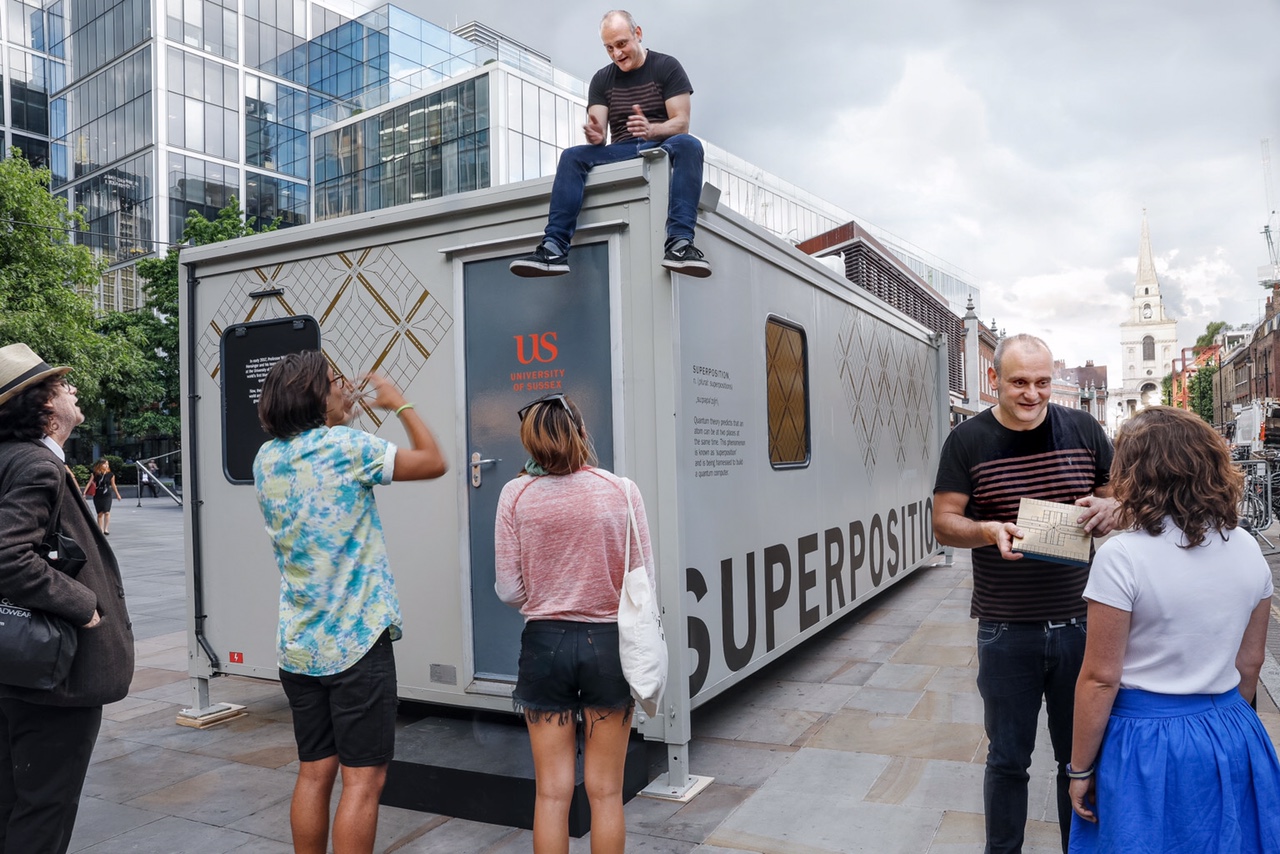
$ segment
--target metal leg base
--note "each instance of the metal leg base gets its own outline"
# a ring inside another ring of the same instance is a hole
[[[669,773],[659,777],[641,791],[638,795],[664,800],[687,803],[704,790],[716,778],[707,776],[685,775],[686,786],[680,787],[672,786],[668,784]]]

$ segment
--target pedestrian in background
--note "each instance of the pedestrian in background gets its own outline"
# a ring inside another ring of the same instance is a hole
[[[65,466],[64,443],[83,420],[74,386],[64,379],[70,368],[49,366],[24,343],[0,347],[0,599],[60,617],[78,628],[77,648],[67,679],[47,691],[2,684],[4,662],[0,662],[0,854],[63,854],[67,849],[76,819],[83,784],[101,722],[103,705],[125,698],[134,673],[133,637],[119,568],[112,551],[78,495],[75,480]],[[86,559],[74,577],[55,567],[44,544],[52,529],[76,541]]]
[[[1221,854],[1280,852],[1280,761],[1250,701],[1254,698],[1263,661],[1273,585],[1270,569],[1253,537],[1237,526],[1243,479],[1224,441],[1198,415],[1164,406],[1146,408],[1124,423],[1117,440],[1111,481],[1120,505],[1120,532],[1098,550],[1086,589],[1089,631],[1076,696],[1070,791],[1075,814],[1070,852],[1214,852]]]
[[[98,524],[104,535],[109,535],[110,516],[113,500],[121,498],[116,482],[115,474],[111,471],[109,461],[103,457],[95,463],[90,479],[94,486],[92,497],[97,517]]]
[[[372,487],[393,482],[441,477],[448,467],[430,430],[392,382],[373,373],[364,379],[375,391],[371,406],[396,413],[409,436],[410,448],[402,449],[384,439],[348,427],[357,395],[345,378],[336,375],[319,350],[287,355],[272,367],[264,382],[258,410],[263,429],[273,438],[261,447],[253,465],[258,500],[281,572],[278,648],[279,675],[292,712],[300,765],[289,816],[297,854],[325,854],[328,850],[330,799],[339,769],[344,783],[333,823],[333,849],[342,854],[369,854],[375,844],[379,801],[394,748],[397,679],[391,643],[401,637],[401,612]]]

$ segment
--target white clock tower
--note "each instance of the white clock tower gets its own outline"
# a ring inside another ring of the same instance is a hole
[[[1177,321],[1166,314],[1152,255],[1147,218],[1144,209],[1136,280],[1128,319],[1120,324],[1123,385],[1119,393],[1112,396],[1116,417],[1112,422],[1117,430],[1124,420],[1144,407],[1161,403],[1161,383],[1164,376],[1172,372],[1172,362],[1177,356]]]

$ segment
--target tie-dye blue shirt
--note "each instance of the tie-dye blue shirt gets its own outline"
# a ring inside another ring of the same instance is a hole
[[[321,677],[341,673],[357,663],[389,626],[392,639],[400,638],[401,615],[394,580],[388,565],[383,530],[372,491],[373,486],[391,481],[396,446],[365,432],[345,427],[309,429],[288,440],[273,439],[262,446],[254,460],[254,479],[259,502],[282,576],[278,660],[283,671]]]

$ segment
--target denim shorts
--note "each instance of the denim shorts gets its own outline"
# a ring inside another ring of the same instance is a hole
[[[616,623],[590,623],[544,620],[533,620],[526,623],[522,636],[517,681],[513,696],[513,706],[531,722],[556,720],[563,725],[581,716],[585,708],[603,711],[619,710],[629,714],[634,705],[629,686],[623,674],[618,649],[618,631]]]
[[[397,681],[395,664],[389,632],[384,632],[369,651],[355,665],[337,674],[319,677],[279,670],[281,682],[290,704],[299,760],[305,762],[318,761],[337,754],[341,765],[352,767],[376,766],[388,763],[394,752]]]

